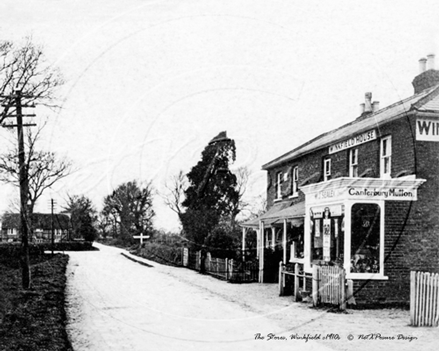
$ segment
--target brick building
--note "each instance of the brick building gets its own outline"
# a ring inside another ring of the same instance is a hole
[[[244,224],[243,237],[253,231],[257,232],[258,252],[260,264],[260,282],[270,281],[270,271],[276,267],[267,265],[270,255],[280,258],[285,264],[300,263],[307,274],[312,274],[312,265],[338,265],[345,268],[348,279],[353,279],[355,298],[358,303],[400,303],[409,301],[410,270],[438,272],[438,253],[439,239],[438,216],[438,186],[439,72],[434,67],[434,56],[429,54],[428,59],[420,59],[420,74],[413,79],[414,95],[379,110],[378,102],[371,102],[371,93],[366,93],[365,103],[361,105],[361,114],[351,122],[319,136],[267,163],[262,168],[267,171],[267,212],[257,219]]]

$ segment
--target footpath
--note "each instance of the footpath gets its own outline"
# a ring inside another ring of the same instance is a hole
[[[165,266],[150,260],[133,255],[122,249],[121,254],[127,258],[140,264],[149,266],[180,281],[185,282],[207,291],[208,294],[215,294],[228,301],[235,303],[243,308],[273,320],[287,333],[308,343],[318,340],[322,344],[338,350],[368,350],[373,349],[377,351],[408,350],[439,350],[439,328],[415,327],[409,326],[409,311],[396,308],[369,310],[349,310],[345,313],[328,312],[328,309],[314,309],[309,303],[294,302],[292,296],[279,297],[277,284],[232,284],[185,268]],[[268,335],[261,335],[262,342],[266,341],[272,336]],[[276,336],[272,335],[273,343]]]

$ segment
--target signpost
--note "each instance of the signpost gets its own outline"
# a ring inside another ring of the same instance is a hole
[[[135,239],[140,239],[140,245],[144,244],[143,243],[143,239],[148,239],[151,237],[148,235],[144,235],[142,232],[140,235],[136,235],[132,237]]]

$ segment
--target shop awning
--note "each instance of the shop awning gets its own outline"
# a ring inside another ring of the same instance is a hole
[[[288,220],[290,222],[295,226],[303,224],[305,213],[305,202],[301,202],[290,206],[290,203],[278,203],[273,206],[265,213],[259,217],[255,219],[246,222],[240,225],[243,227],[255,228],[259,226],[260,220],[266,225],[270,225],[278,223],[282,223],[284,220]]]

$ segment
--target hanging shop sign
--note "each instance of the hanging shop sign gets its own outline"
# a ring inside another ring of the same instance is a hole
[[[416,140],[425,141],[439,141],[439,123],[438,119],[422,118],[417,118],[416,125]]]
[[[331,231],[331,219],[326,214],[326,218],[323,219],[323,257],[326,262],[330,261],[330,251]]]
[[[377,138],[377,134],[375,129],[359,134],[353,137],[337,143],[330,146],[329,149],[329,154],[337,153],[337,152],[354,147],[361,144],[374,140]]]

